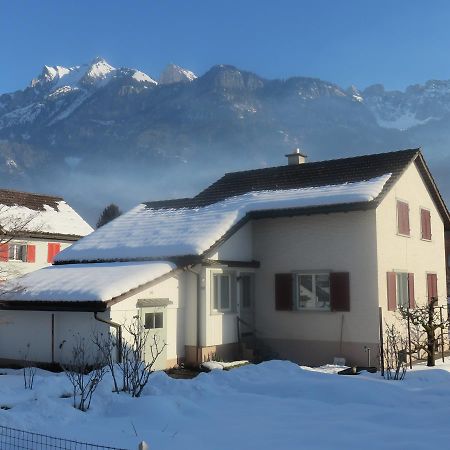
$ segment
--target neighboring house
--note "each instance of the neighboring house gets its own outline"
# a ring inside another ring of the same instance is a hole
[[[38,194],[2,189],[0,193],[0,279],[16,277],[52,264],[54,258],[59,251],[64,249],[80,238],[94,231],[62,198]]]
[[[345,357],[350,364],[366,364],[368,347],[376,356],[380,340],[379,328],[380,308],[385,319],[392,320],[398,305],[426,304],[429,298],[437,296],[442,306],[446,300],[446,272],[444,230],[450,230],[450,215],[418,149],[310,163],[299,153],[288,155],[289,165],[227,174],[195,197],[141,204],[58,254],[54,266],[37,271],[18,280],[18,290],[5,295],[1,301],[0,356],[3,360],[20,359],[21,352],[31,341],[31,358],[40,362],[63,361],[69,358],[75,335],[84,336],[89,343],[93,333],[103,333],[137,317],[168,346],[158,360],[158,368],[170,367],[181,362],[194,363],[213,357],[237,358],[244,349],[240,342],[252,339],[267,353],[307,364],[331,363],[334,357]]]

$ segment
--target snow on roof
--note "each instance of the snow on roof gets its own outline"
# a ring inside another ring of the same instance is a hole
[[[107,301],[164,275],[175,269],[174,265],[168,262],[118,262],[114,263],[79,264],[50,266],[30,273],[19,278],[12,279],[2,286],[3,293],[0,293],[0,300],[29,301]]]
[[[387,174],[366,181],[308,188],[271,191],[250,192],[202,207],[154,209],[141,204],[58,254],[55,261],[85,261],[146,258],[163,258],[190,255],[199,255],[208,249],[249,212],[258,211],[352,203],[373,201],[379,194],[392,174]]]
[[[77,236],[85,236],[93,231],[93,228],[74,210],[62,199],[55,199],[49,196],[47,202],[43,196],[42,204],[37,207],[34,203],[18,204],[4,204],[0,203],[0,226],[8,232],[16,232],[23,231],[33,233],[40,233]],[[32,196],[34,194],[26,194]]]

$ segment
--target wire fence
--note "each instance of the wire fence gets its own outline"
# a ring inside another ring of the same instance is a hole
[[[0,426],[0,450],[42,450],[53,449],[57,450],[61,449],[68,450],[128,450],[121,448],[113,447],[94,444],[50,436],[42,434],[30,432],[4,426]]]

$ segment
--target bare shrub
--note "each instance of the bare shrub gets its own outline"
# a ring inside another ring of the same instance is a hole
[[[90,406],[93,394],[102,380],[107,370],[104,361],[98,352],[95,358],[88,352],[84,338],[78,338],[72,350],[72,355],[71,359],[67,365],[63,365],[63,369],[72,386],[73,406],[82,411],[87,411]]]
[[[114,387],[114,392],[119,393],[119,389],[117,379],[116,370],[116,364],[115,353],[117,353],[118,346],[122,345],[113,334],[109,333],[106,336],[102,333],[98,333],[93,335],[93,342],[110,372],[113,379]]]
[[[29,343],[27,345],[27,350],[24,356],[23,378],[24,380],[24,388],[32,390],[34,385],[34,380],[37,369],[29,360],[30,347],[31,347]]]
[[[386,324],[385,325],[384,347],[383,345],[384,353],[384,358],[385,368],[384,377],[389,380],[403,380],[406,374],[407,350],[407,340],[398,329],[393,325]]]
[[[123,391],[127,392],[133,397],[139,397],[149,380],[155,362],[166,346],[166,342],[159,342],[157,335],[152,335],[152,344],[147,344],[149,337],[149,330],[145,329],[139,318],[135,318],[131,324],[122,326],[130,337],[130,342],[123,342],[122,355],[122,362],[118,364],[122,373],[123,381]]]

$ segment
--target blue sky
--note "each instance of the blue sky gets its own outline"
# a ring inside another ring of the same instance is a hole
[[[363,88],[378,81],[395,90],[428,79],[450,79],[450,2],[436,0],[432,2],[409,0],[384,1],[346,0],[339,1],[267,0],[76,0],[0,0],[0,93],[25,87],[44,65],[74,65],[89,61],[98,55],[106,58],[112,65],[139,68],[155,78],[168,62],[175,62],[202,74],[212,65],[221,63],[232,64],[270,78],[300,75],[317,77],[335,82],[345,87],[353,84]]]

